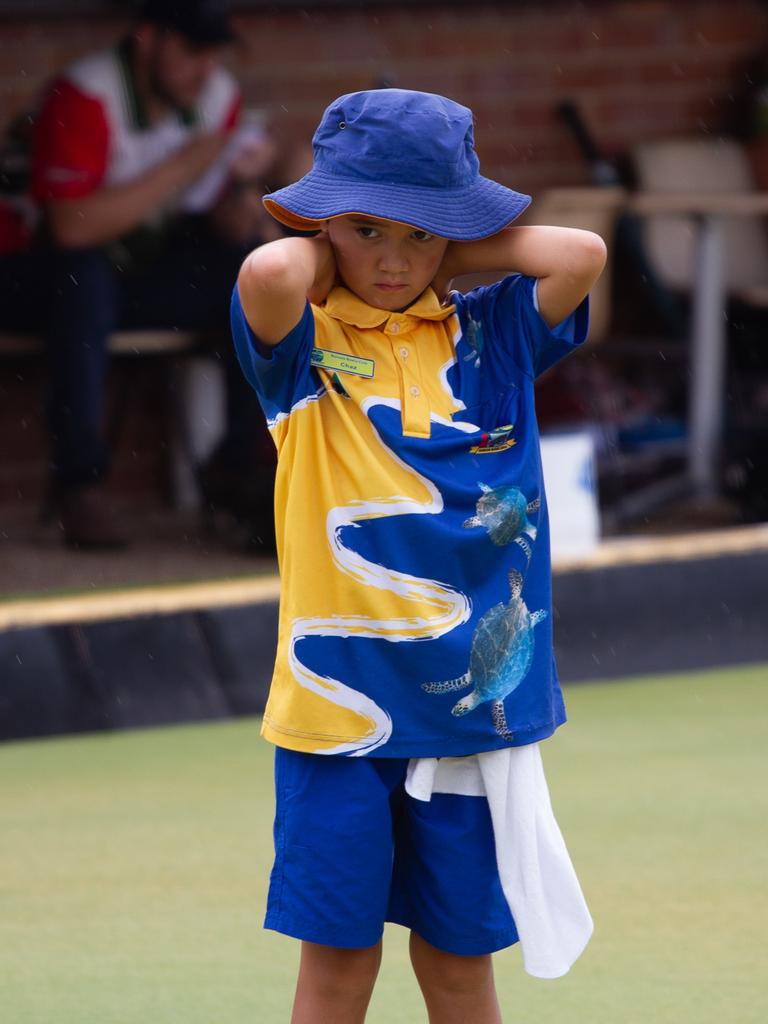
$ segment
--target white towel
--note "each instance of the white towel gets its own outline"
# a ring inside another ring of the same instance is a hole
[[[408,767],[406,790],[414,799],[429,801],[434,792],[487,797],[493,825],[497,863],[503,891],[517,928],[526,972],[538,978],[556,978],[566,973],[585,948],[594,926],[560,830],[554,817],[538,743],[461,757],[411,759]]]

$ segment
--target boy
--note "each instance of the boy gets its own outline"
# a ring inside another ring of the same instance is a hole
[[[277,540],[283,588],[277,658],[262,734],[276,745],[276,851],[266,925],[303,940],[293,1024],[363,1022],[379,964],[384,919],[410,927],[412,962],[433,1024],[493,1024],[500,1020],[489,954],[518,940],[518,932],[500,882],[499,843],[486,799],[465,788],[435,785],[430,802],[414,799],[405,774],[439,756],[439,769],[529,750],[566,718],[552,661],[550,575],[546,510],[533,405],[533,378],[585,339],[587,293],[605,263],[605,245],[588,231],[537,227],[507,228],[531,200],[480,176],[469,110],[440,96],[392,89],[343,96],[328,107],[314,138],[315,163],[308,176],[264,199],[271,214],[291,228],[320,231],[316,237],[279,240],[252,252],[242,267],[231,307],[235,345],[244,372],[259,394],[279,455],[276,489]],[[519,272],[494,286],[448,297],[448,283],[457,274],[505,269]]]

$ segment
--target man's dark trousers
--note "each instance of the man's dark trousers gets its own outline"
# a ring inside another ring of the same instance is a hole
[[[75,249],[51,248],[48,260],[49,299],[46,338],[50,369],[50,385],[47,408],[52,445],[52,474],[54,486],[64,488],[98,482],[108,473],[109,453],[104,436],[104,405],[109,333],[115,331],[147,328],[212,331],[222,337],[217,349],[226,367],[227,395],[227,427],[219,452],[233,468],[250,463],[255,439],[263,433],[263,418],[256,399],[235,361],[228,331],[230,296],[244,253],[215,239],[211,232],[197,224],[177,231],[161,253],[137,269],[121,265],[119,258],[101,248]]]

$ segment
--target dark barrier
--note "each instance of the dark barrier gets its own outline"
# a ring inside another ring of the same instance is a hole
[[[768,661],[768,551],[753,551],[699,559],[646,564],[628,564],[554,576],[554,625],[558,665],[562,679],[569,682]]]
[[[256,714],[263,710],[271,672],[277,633],[277,605],[272,603],[199,612],[148,616],[88,623],[18,629],[0,633],[0,739],[17,738],[104,729],[116,729],[226,718],[233,715]]]
[[[277,632],[277,605],[272,601],[203,611],[153,615],[88,623],[12,629],[0,633],[0,739],[211,720],[262,712],[271,673]],[[692,560],[617,565],[556,574],[554,608],[557,662],[564,683],[768,660],[768,552],[760,550]]]

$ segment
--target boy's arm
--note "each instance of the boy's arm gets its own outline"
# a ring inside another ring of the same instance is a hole
[[[438,295],[446,294],[452,278],[465,274],[495,271],[517,272],[538,279],[538,301],[540,314],[550,327],[554,327],[577,308],[601,273],[606,259],[606,247],[601,237],[589,231],[563,227],[537,226],[509,227],[489,238],[471,242],[450,242],[447,248],[444,259],[434,283]]]
[[[238,277],[238,293],[248,324],[261,343],[270,347],[279,343],[301,320],[307,300],[318,303],[324,299],[334,284],[336,272],[335,261],[331,247],[324,235],[313,238],[290,238],[280,239],[257,248],[244,261]]]

